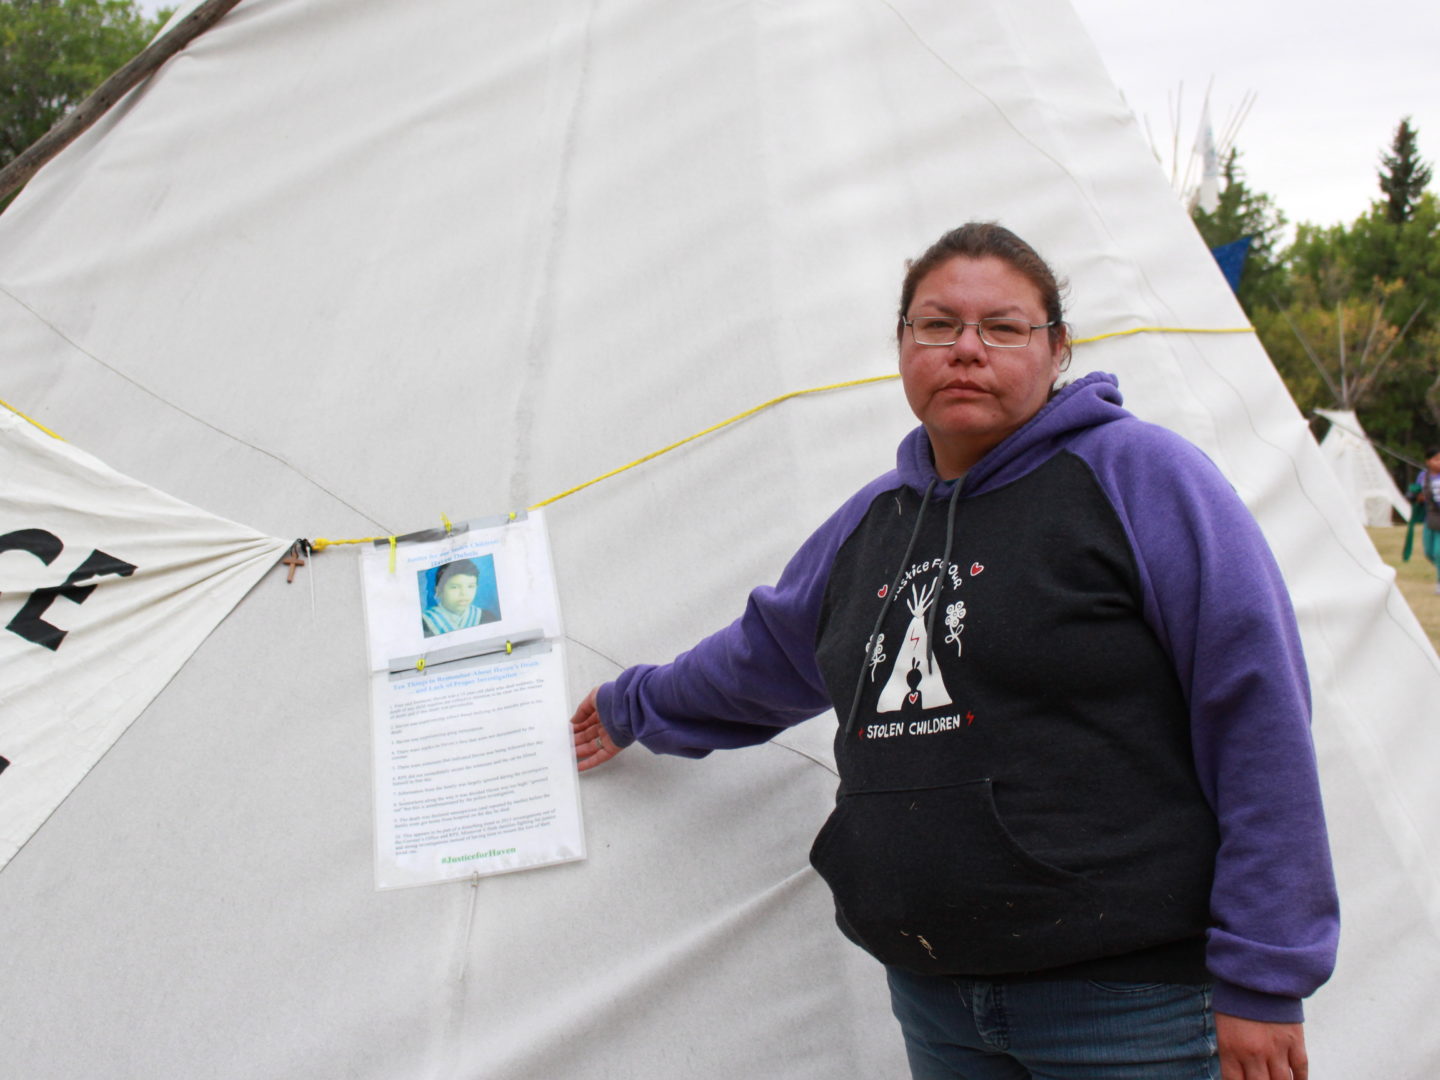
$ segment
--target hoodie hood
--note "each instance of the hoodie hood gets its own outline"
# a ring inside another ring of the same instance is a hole
[[[962,487],[968,495],[1012,481],[1046,460],[1077,431],[1132,417],[1124,407],[1116,376],[1105,372],[1093,372],[1063,387],[1032,418],[986,454],[963,476]],[[922,494],[933,481],[937,498],[949,495],[954,482],[938,479],[928,433],[921,424],[903,439],[897,451],[897,469],[902,483]]]

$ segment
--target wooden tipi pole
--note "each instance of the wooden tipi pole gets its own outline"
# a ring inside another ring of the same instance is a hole
[[[47,162],[86,130],[128,92],[153,73],[170,58],[217,22],[242,0],[205,0],[167,32],[158,38],[112,75],[84,101],[60,120],[47,133],[0,170],[0,202],[19,189]]]

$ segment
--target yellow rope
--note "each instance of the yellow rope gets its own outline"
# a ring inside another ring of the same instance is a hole
[[[793,391],[771,399],[693,434],[534,504],[529,510],[537,510],[661,456],[687,444],[790,399],[802,396],[898,379],[898,372]],[[1196,328],[1140,327],[1112,332],[1074,340],[1072,346],[1143,333],[1223,334],[1255,332],[1253,326],[1228,328]],[[370,537],[350,540],[334,540],[318,539],[311,543],[316,552],[334,544],[350,544],[371,543],[383,537]]]
[[[530,509],[538,509],[651,460],[697,439],[787,400],[798,396],[892,380],[900,377],[897,373],[854,380],[791,392],[772,399],[658,450],[535,504]],[[1146,332],[1165,333],[1254,333],[1253,327],[1223,328],[1192,328],[1140,327],[1074,340],[1072,344],[1077,345]]]
[[[372,543],[386,537],[371,536],[371,537],[332,540],[324,538],[317,538],[311,542],[312,549],[317,552],[323,551],[330,546],[340,545]]]
[[[20,418],[28,422],[46,434],[60,441],[65,441],[62,437],[47,427],[41,424],[4,401],[0,399],[0,406],[3,406]]]
[[[1254,327],[1247,326],[1230,328],[1181,328],[1159,327],[1140,327],[1097,335],[1073,340],[1072,345],[1086,344],[1113,338],[1149,332],[1158,333],[1217,334],[1244,333],[1255,333]]]
[[[799,396],[847,388],[899,378],[898,373],[853,380],[790,392],[772,399],[635,460],[535,504],[529,509],[534,510],[551,504],[591,486],[658,457],[727,426],[743,420],[779,403]]]

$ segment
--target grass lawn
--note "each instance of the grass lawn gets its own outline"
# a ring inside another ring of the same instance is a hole
[[[1414,549],[1409,562],[1402,562],[1401,556],[1406,530],[1405,525],[1367,529],[1383,560],[1396,571],[1399,589],[1433,644],[1440,652],[1440,595],[1435,592],[1436,575],[1434,567],[1425,559],[1421,550],[1421,534],[1418,526],[1414,538]]]

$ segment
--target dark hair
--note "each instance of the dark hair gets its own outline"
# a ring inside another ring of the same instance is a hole
[[[437,596],[448,578],[457,575],[465,575],[479,578],[479,572],[474,562],[468,559],[461,559],[442,565],[436,573],[434,586]]]
[[[961,257],[976,259],[990,257],[1001,259],[1029,280],[1037,289],[1046,313],[1046,320],[1055,324],[1049,331],[1052,343],[1064,341],[1069,332],[1063,321],[1062,295],[1067,283],[1057,279],[1050,267],[1029,244],[1008,229],[994,222],[969,222],[944,234],[918,258],[907,262],[907,271],[903,281],[897,323],[897,343],[903,340],[904,322],[919,282],[929,273],[952,258]]]

